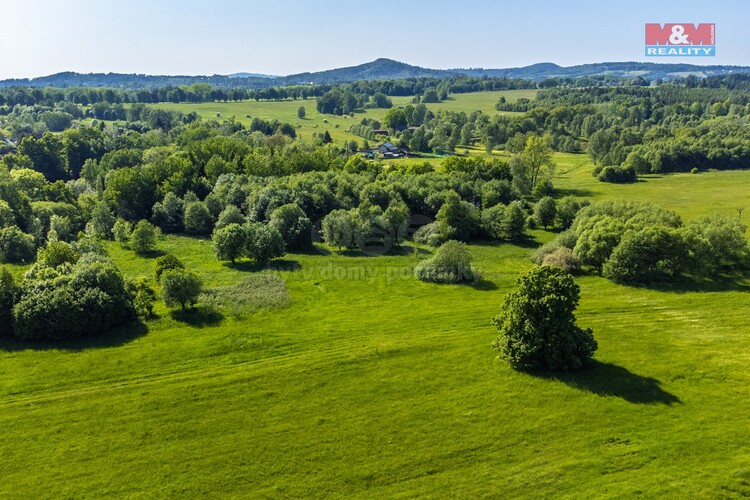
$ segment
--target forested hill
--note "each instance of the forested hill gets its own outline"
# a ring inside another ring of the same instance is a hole
[[[155,88],[205,83],[215,87],[256,89],[277,86],[300,84],[344,83],[365,80],[393,80],[413,78],[446,78],[455,76],[523,78],[538,82],[551,78],[570,78],[599,75],[634,77],[639,76],[648,80],[662,79],[666,80],[691,75],[702,77],[750,71],[749,66],[708,66],[688,64],[665,64],[634,62],[606,62],[564,67],[551,63],[541,63],[519,68],[493,69],[474,68],[445,70],[424,68],[382,58],[365,64],[317,72],[303,73],[281,77],[275,77],[245,73],[230,75],[196,76],[159,76],[136,74],[99,73],[85,74],[69,72],[31,79],[12,79],[0,81],[0,88],[14,86],[49,87],[100,87],[130,89]]]
[[[445,70],[429,69],[411,65],[389,59],[381,58],[374,61],[357,66],[347,67],[312,73],[304,73],[288,76],[283,78],[292,84],[303,83],[341,83],[365,80],[392,80],[412,78],[445,78],[464,75],[466,70]]]

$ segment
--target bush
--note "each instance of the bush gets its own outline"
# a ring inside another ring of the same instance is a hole
[[[24,233],[16,226],[12,226],[0,229],[0,262],[7,263],[28,263],[34,260],[36,250],[34,237]]]
[[[464,244],[454,240],[449,240],[437,249],[433,258],[422,261],[415,267],[415,275],[420,281],[439,283],[450,283],[473,282],[478,281],[480,277],[477,271],[472,267],[471,262],[472,258]]]
[[[156,298],[156,294],[150,283],[149,279],[145,277],[139,277],[132,280],[128,280],[126,284],[126,288],[129,294],[135,311],[138,316],[144,318],[150,318],[153,314],[153,309]]]
[[[575,233],[569,230],[558,234],[555,239],[546,243],[534,251],[531,256],[531,261],[538,265],[542,265],[547,256],[555,252],[561,248],[566,248],[571,250],[575,247],[577,240]],[[575,261],[578,261],[577,256]]]
[[[602,272],[604,276],[618,282],[631,284],[664,282],[680,278],[692,265],[690,259],[689,244],[681,230],[662,226],[650,226],[640,230],[626,232],[606,263],[603,267]]]
[[[561,246],[552,252],[546,255],[542,261],[542,265],[553,266],[558,267],[569,273],[574,273],[578,271],[580,267],[580,262],[571,249]]]
[[[637,175],[635,169],[632,167],[606,166],[596,176],[599,181],[613,183],[633,183],[637,181]]]
[[[195,305],[202,289],[202,284],[200,279],[194,273],[180,269],[170,269],[164,271],[161,276],[160,281],[161,296],[165,304],[169,307],[174,307],[179,305],[183,311],[189,306]]]
[[[155,262],[155,277],[157,282],[160,282],[160,278],[164,271],[169,270],[173,270],[177,269],[180,270],[185,269],[184,265],[178,258],[171,254],[167,254],[157,258]]]
[[[577,369],[589,362],[598,346],[590,329],[584,330],[577,326],[574,313],[580,299],[580,289],[571,276],[560,268],[548,266],[539,266],[520,276],[517,281],[518,288],[506,296],[500,314],[493,319],[493,323],[500,331],[492,346],[517,370],[547,369],[552,370]]]
[[[447,238],[441,233],[437,221],[432,223],[423,225],[415,232],[413,238],[415,242],[432,246],[438,246],[444,243]]]
[[[154,250],[156,246],[158,232],[155,227],[146,220],[140,220],[136,225],[131,234],[129,240],[129,245],[132,250],[139,254],[144,254]]]
[[[537,199],[539,199],[553,195],[554,190],[553,185],[551,181],[547,179],[542,179],[535,185],[532,192],[532,196]]]

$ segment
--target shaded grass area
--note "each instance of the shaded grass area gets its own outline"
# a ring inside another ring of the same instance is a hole
[[[640,376],[620,366],[593,360],[591,364],[576,372],[568,372],[556,373],[552,372],[536,373],[541,378],[560,381],[572,387],[604,397],[618,397],[630,403],[643,404],[661,404],[670,405],[681,402],[678,397],[664,390],[660,381],[653,378]]]
[[[122,346],[147,334],[148,330],[147,325],[140,321],[136,321],[131,324],[113,329],[95,337],[87,336],[60,341],[40,339],[36,340],[24,340],[5,334],[0,337],[0,352],[11,352],[31,350],[78,351]]]

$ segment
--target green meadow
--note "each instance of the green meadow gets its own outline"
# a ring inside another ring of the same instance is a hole
[[[484,279],[475,286],[423,284],[411,272],[425,251],[409,247],[374,258],[322,249],[308,254],[289,254],[263,272],[241,262],[234,266],[216,261],[209,241],[172,235],[159,241],[158,251],[176,254],[211,287],[236,284],[255,272],[275,273],[286,283],[292,303],[285,308],[242,314],[201,306],[187,314],[172,313],[158,303],[155,319],[96,338],[57,344],[0,340],[0,472],[0,496],[5,498],[128,497],[401,498],[407,497],[738,498],[750,496],[750,318],[749,283],[718,281],[704,288],[647,289],[619,286],[597,276],[577,277],[583,293],[577,322],[592,329],[599,344],[594,365],[579,373],[541,377],[512,371],[490,347],[496,332],[490,321],[520,272],[530,267],[529,252],[555,235],[538,229],[524,245],[474,244],[470,248]],[[748,206],[750,172],[715,172],[646,178],[634,185],[602,184],[591,176],[592,165],[585,155],[556,155],[559,192],[594,199],[622,198],[654,201],[689,218]],[[109,253],[127,276],[152,275],[154,258],[141,258],[115,243],[107,243]],[[238,103],[236,114],[261,115],[262,103]],[[214,103],[200,112],[232,115],[230,109]],[[295,114],[300,103],[273,103]],[[310,122],[318,119],[308,101]]]
[[[642,175],[635,184],[615,184],[599,182],[591,173],[594,167],[587,155],[555,154],[557,176],[553,183],[562,193],[586,198],[595,201],[606,199],[625,199],[641,201],[650,201],[680,214],[684,220],[719,213],[738,216],[737,210],[750,207],[750,192],[747,188],[750,177],[746,171],[710,171],[697,174],[685,173],[662,175]],[[750,212],[742,215],[743,222],[750,222]]]
[[[359,123],[364,116],[381,120],[387,110],[374,108],[355,113],[354,117],[323,114],[317,112],[315,98],[303,100],[219,102],[205,103],[159,103],[151,106],[186,113],[195,112],[204,119],[227,119],[233,117],[247,127],[255,117],[267,120],[277,119],[291,124],[297,128],[298,137],[305,141],[311,141],[314,133],[323,134],[327,129],[335,143],[339,144],[347,140],[356,140],[359,144],[364,140],[360,137],[346,132],[351,126]],[[523,97],[533,99],[538,90],[510,90],[506,91],[478,92],[461,94],[452,94],[446,102],[425,104],[434,113],[443,110],[458,112],[463,111],[468,112],[479,110],[488,115],[496,114],[495,106],[502,95],[511,103]],[[394,106],[405,106],[411,102],[412,97],[392,97]],[[305,106],[306,116],[303,120],[298,118],[297,111],[300,106]]]

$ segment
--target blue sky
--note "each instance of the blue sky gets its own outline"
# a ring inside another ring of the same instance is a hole
[[[717,56],[712,58],[660,58],[654,62],[750,65],[750,9],[744,1],[658,1],[630,0],[619,2],[546,0],[500,1],[388,0],[370,1],[318,0],[314,1],[170,0],[1,0],[0,13],[3,19],[0,37],[0,78],[41,76],[62,71],[167,74],[220,74],[252,72],[282,75],[354,65],[384,57],[430,68],[522,66],[539,62],[552,62],[566,66],[591,62],[648,60],[644,55],[644,24],[648,22],[675,23],[716,23]]]

